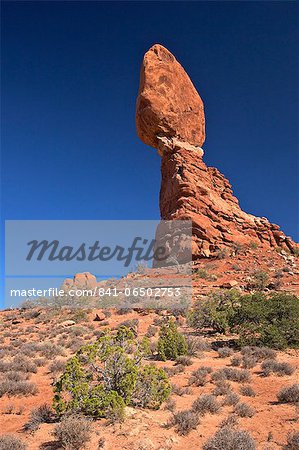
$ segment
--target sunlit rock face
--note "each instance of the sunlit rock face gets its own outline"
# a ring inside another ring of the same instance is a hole
[[[255,242],[258,246],[266,249],[278,247],[293,253],[298,246],[280,230],[279,226],[271,223],[264,217],[260,218],[242,211],[229,182],[216,168],[208,167],[204,164],[202,146],[205,139],[205,120],[203,102],[186,72],[173,55],[163,46],[156,44],[145,53],[142,65],[136,111],[136,124],[138,136],[144,143],[157,149],[161,157],[161,171],[162,177],[160,195],[160,206],[161,218],[165,220],[192,220],[192,251],[194,259],[198,258],[214,256],[224,249],[232,250],[241,245],[251,245]]]

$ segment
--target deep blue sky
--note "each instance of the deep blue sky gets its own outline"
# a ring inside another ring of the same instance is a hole
[[[140,65],[144,52],[155,42],[161,43],[172,51],[188,72],[205,103],[207,138],[204,146],[206,163],[220,169],[230,180],[244,210],[278,223],[287,234],[299,240],[298,213],[298,47],[298,4],[290,2],[32,2],[2,2],[2,215],[3,219],[155,219],[159,217],[158,198],[160,179],[160,161],[156,152],[139,141],[135,131],[135,104],[138,87]]]

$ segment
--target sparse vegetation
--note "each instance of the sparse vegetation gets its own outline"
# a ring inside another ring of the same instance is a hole
[[[299,448],[299,432],[292,432],[294,433],[289,433],[287,439],[287,444],[284,448],[284,450],[298,450]]]
[[[177,433],[181,435],[186,435],[190,433],[193,429],[196,429],[199,423],[199,419],[198,414],[191,410],[183,410],[185,411],[181,411],[174,414],[172,420],[171,419],[170,425],[175,426],[176,428]]]
[[[67,416],[58,424],[56,426],[53,433],[55,437],[59,443],[64,449],[69,450],[79,450],[85,447],[86,444],[90,441],[91,437],[91,423],[86,419],[74,416]]]
[[[255,442],[248,432],[229,427],[225,427],[216,432],[216,433],[213,437],[208,440],[206,444],[205,443],[202,450],[255,450],[256,448]]]
[[[178,358],[179,356],[186,355],[188,351],[187,343],[185,337],[178,331],[174,321],[170,320],[169,322],[161,326],[160,332],[157,349],[159,359],[166,361],[167,359],[174,360]]]
[[[220,358],[224,358],[229,357],[233,354],[233,350],[231,348],[227,347],[222,347],[218,349],[218,355]]]
[[[148,350],[145,342],[136,340],[133,331],[127,327],[121,326],[114,335],[109,331],[102,337],[97,340],[94,344],[86,345],[79,350],[75,356],[68,361],[64,372],[55,385],[55,392],[53,405],[56,411],[60,415],[68,411],[75,413],[79,412],[83,414],[97,418],[106,417],[112,420],[122,420],[124,415],[124,408],[126,404],[134,404],[153,408],[157,408],[170,396],[171,386],[166,374],[163,370],[152,365],[142,366],[142,360],[146,355]]]
[[[253,417],[256,411],[254,411],[256,410],[246,403],[239,403],[235,405],[234,413],[241,417]]]
[[[271,360],[266,360],[262,363],[261,367],[265,376],[269,376],[272,373],[276,374],[280,376],[288,375],[292,375],[293,374],[295,370],[292,365],[286,362],[280,362],[273,360],[269,359]]]
[[[205,413],[215,414],[219,411],[220,407],[220,405],[217,400],[217,399],[214,395],[210,394],[203,394],[194,401],[192,405],[192,410],[196,412],[197,414],[202,415],[207,414]]]
[[[212,371],[212,369],[213,368],[204,366],[192,372],[192,374],[189,380],[189,385],[193,385],[198,387],[201,386],[205,385],[207,381],[207,377]]]
[[[229,392],[224,398],[222,403],[224,407],[225,406],[232,406],[236,405],[239,401],[240,399],[239,395],[234,392]]]
[[[279,402],[284,403],[293,403],[295,404],[299,402],[299,384],[293,384],[295,385],[287,386],[285,387],[280,390],[277,396]]]
[[[27,449],[27,445],[18,438],[16,436],[8,435],[3,435],[1,436],[0,437],[0,450],[25,450]]]
[[[256,396],[256,394],[252,387],[249,385],[244,385],[246,386],[241,386],[240,388],[240,392],[243,396],[254,397]]]
[[[218,370],[212,374],[212,379],[215,381],[228,380],[230,381],[241,382],[241,383],[250,381],[250,373],[248,370],[242,369],[238,369],[230,367],[225,367],[223,368]]]

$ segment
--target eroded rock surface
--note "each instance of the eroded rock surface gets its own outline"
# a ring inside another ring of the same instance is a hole
[[[145,54],[142,64],[136,114],[137,132],[140,139],[148,145],[157,148],[159,136],[176,137],[180,140],[200,147],[203,143],[205,139],[205,120],[204,116],[203,103],[192,82],[183,68],[172,54],[162,45],[156,44]]]
[[[146,53],[142,64],[140,85],[137,103],[136,123],[138,135],[143,142],[156,148],[161,156],[161,164],[162,180],[160,194],[160,206],[161,218],[165,220],[192,220],[193,249],[192,247],[193,259],[212,256],[227,248],[232,249],[241,245],[261,246],[267,248],[278,247],[294,253],[299,246],[281,231],[279,226],[271,223],[264,217],[256,217],[241,210],[237,199],[233,194],[229,181],[215,168],[206,166],[202,158],[203,152],[201,148],[205,135],[204,127],[205,121],[202,101],[185,71],[170,52],[160,45],[156,44]]]

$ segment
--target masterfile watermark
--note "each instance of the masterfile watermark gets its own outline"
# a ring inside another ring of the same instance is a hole
[[[88,307],[95,305],[99,307],[120,307],[127,305],[142,307],[164,307],[167,301],[170,307],[184,303],[192,294],[192,225],[189,221],[42,221],[6,221],[6,251],[5,266],[6,288],[6,306],[16,306],[26,299],[40,299],[41,304],[50,306],[57,305]]]
[[[91,246],[84,242],[75,248],[69,245],[64,245],[58,240],[54,240],[50,242],[46,240],[39,241],[33,240],[27,243],[30,249],[26,257],[26,261],[40,261],[44,258],[53,261],[57,260],[62,261],[70,261],[74,260],[81,261],[108,261],[114,258],[118,261],[123,261],[125,267],[129,267],[133,259],[137,262],[143,261],[148,262],[152,260],[162,261],[166,261],[169,256],[165,246],[158,246],[155,238],[150,241],[141,237],[135,237],[132,243],[128,248],[118,245],[114,249],[104,245],[102,247],[97,239]]]

